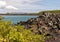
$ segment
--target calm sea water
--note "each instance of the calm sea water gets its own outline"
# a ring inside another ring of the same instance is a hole
[[[2,16],[5,18],[2,20],[6,21],[10,21],[15,24],[21,21],[26,21],[31,18],[36,18],[38,16],[28,16],[24,15],[26,16],[22,15],[24,16]]]

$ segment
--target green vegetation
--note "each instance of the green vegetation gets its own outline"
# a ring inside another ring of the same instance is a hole
[[[47,11],[42,11],[37,14],[42,14],[44,12],[56,13],[60,13],[60,10],[45,10]]]
[[[3,22],[2,17],[0,17],[0,42],[44,42],[45,37],[44,36],[42,33],[41,35],[32,33],[31,30],[28,30],[23,27],[25,26],[15,25],[11,25],[13,24],[9,21],[4,21]]]

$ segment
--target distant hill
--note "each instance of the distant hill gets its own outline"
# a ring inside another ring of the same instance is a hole
[[[60,10],[46,10],[48,11],[42,11],[37,13],[40,14],[47,13],[51,13],[54,14],[52,13],[59,14],[60,14]]]

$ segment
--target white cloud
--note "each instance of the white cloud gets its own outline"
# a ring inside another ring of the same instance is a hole
[[[8,4],[4,1],[0,1],[0,8],[2,8],[6,6]]]
[[[5,8],[5,10],[13,11],[13,10],[24,11],[30,12],[28,11],[33,12],[35,10],[36,12],[38,8],[39,9],[43,6],[34,4],[36,2],[40,1],[41,2],[43,0],[3,0],[2,3],[5,3],[5,5],[1,6]],[[5,2],[3,2],[3,1],[4,1]],[[19,9],[20,10],[18,10],[18,9]]]
[[[5,1],[0,1],[0,9],[6,9],[4,8],[12,10],[16,10],[19,9],[15,7],[11,5],[10,5]]]
[[[11,9],[14,10],[12,9],[17,10],[19,9],[11,5],[8,6],[6,6],[6,9]]]

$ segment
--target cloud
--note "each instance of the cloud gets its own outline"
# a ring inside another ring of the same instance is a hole
[[[4,0],[1,2],[6,4],[2,6],[5,10],[9,10],[6,12],[16,10],[21,12],[22,11],[26,12],[24,11],[29,12],[37,11],[37,9],[41,9],[42,6],[40,5],[33,4],[39,1],[41,2],[43,0]]]
[[[8,1],[10,0],[4,0],[7,1],[9,3],[13,3],[11,2],[16,3],[20,3],[21,4],[27,2],[27,3],[31,3],[39,1],[43,1],[41,0],[12,0]]]
[[[2,8],[6,6],[8,4],[4,1],[0,1],[0,8]]]
[[[12,9],[17,10],[19,9],[11,5],[7,6],[6,5],[6,9]]]
[[[30,3],[36,2],[39,1],[43,1],[41,0],[25,0],[25,2]],[[24,2],[24,1],[23,0],[23,2]]]
[[[33,3],[39,1],[43,1],[41,0],[20,0],[21,3]]]
[[[17,10],[19,9],[15,7],[11,5],[10,5],[5,1],[0,1],[0,9],[8,9],[13,10]]]

